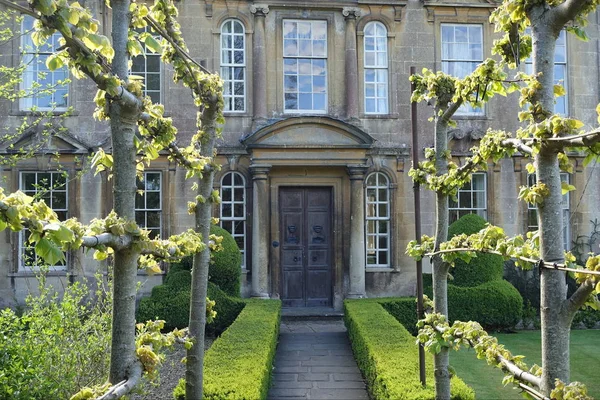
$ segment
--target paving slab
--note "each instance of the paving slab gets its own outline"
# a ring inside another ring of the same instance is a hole
[[[269,400],[311,399],[316,400],[322,399],[337,400],[369,400],[365,383],[354,359],[344,324],[340,319],[320,320],[306,319],[282,320],[279,341],[274,364],[273,381],[268,397]]]

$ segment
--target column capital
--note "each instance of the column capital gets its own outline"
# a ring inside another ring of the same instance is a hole
[[[360,8],[352,7],[344,7],[342,11],[342,13],[346,20],[355,20],[361,16],[362,14]]]
[[[252,175],[252,179],[255,180],[264,180],[268,179],[268,175],[270,170],[272,166],[268,164],[254,164],[249,166],[249,168]]]
[[[252,14],[255,14],[255,16],[261,16],[263,17],[270,12],[269,7],[267,4],[253,4],[249,7]]]
[[[348,174],[351,181],[354,180],[364,180],[366,172],[368,169],[368,167],[364,165],[348,165],[347,168]]]

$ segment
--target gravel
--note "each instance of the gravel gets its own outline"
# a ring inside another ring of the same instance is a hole
[[[183,345],[176,345],[176,347],[165,355],[165,359],[160,369],[160,379],[158,387],[146,382],[143,388],[143,394],[133,394],[130,400],[168,400],[173,399],[173,391],[180,379],[185,377],[185,364],[180,361],[186,356],[186,351]],[[209,348],[216,338],[208,337],[205,340],[205,351]]]

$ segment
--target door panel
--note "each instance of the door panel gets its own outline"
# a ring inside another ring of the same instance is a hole
[[[280,214],[281,218],[280,235],[282,239],[281,251],[282,285],[282,300],[284,306],[331,306],[332,288],[331,259],[331,229],[332,203],[331,188],[280,188]]]

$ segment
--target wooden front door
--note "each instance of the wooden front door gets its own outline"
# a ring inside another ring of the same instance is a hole
[[[283,306],[294,307],[313,307],[321,306],[330,307],[332,303],[332,225],[332,191],[330,187],[306,188],[294,188],[280,188],[280,236],[281,242],[282,296]]]

